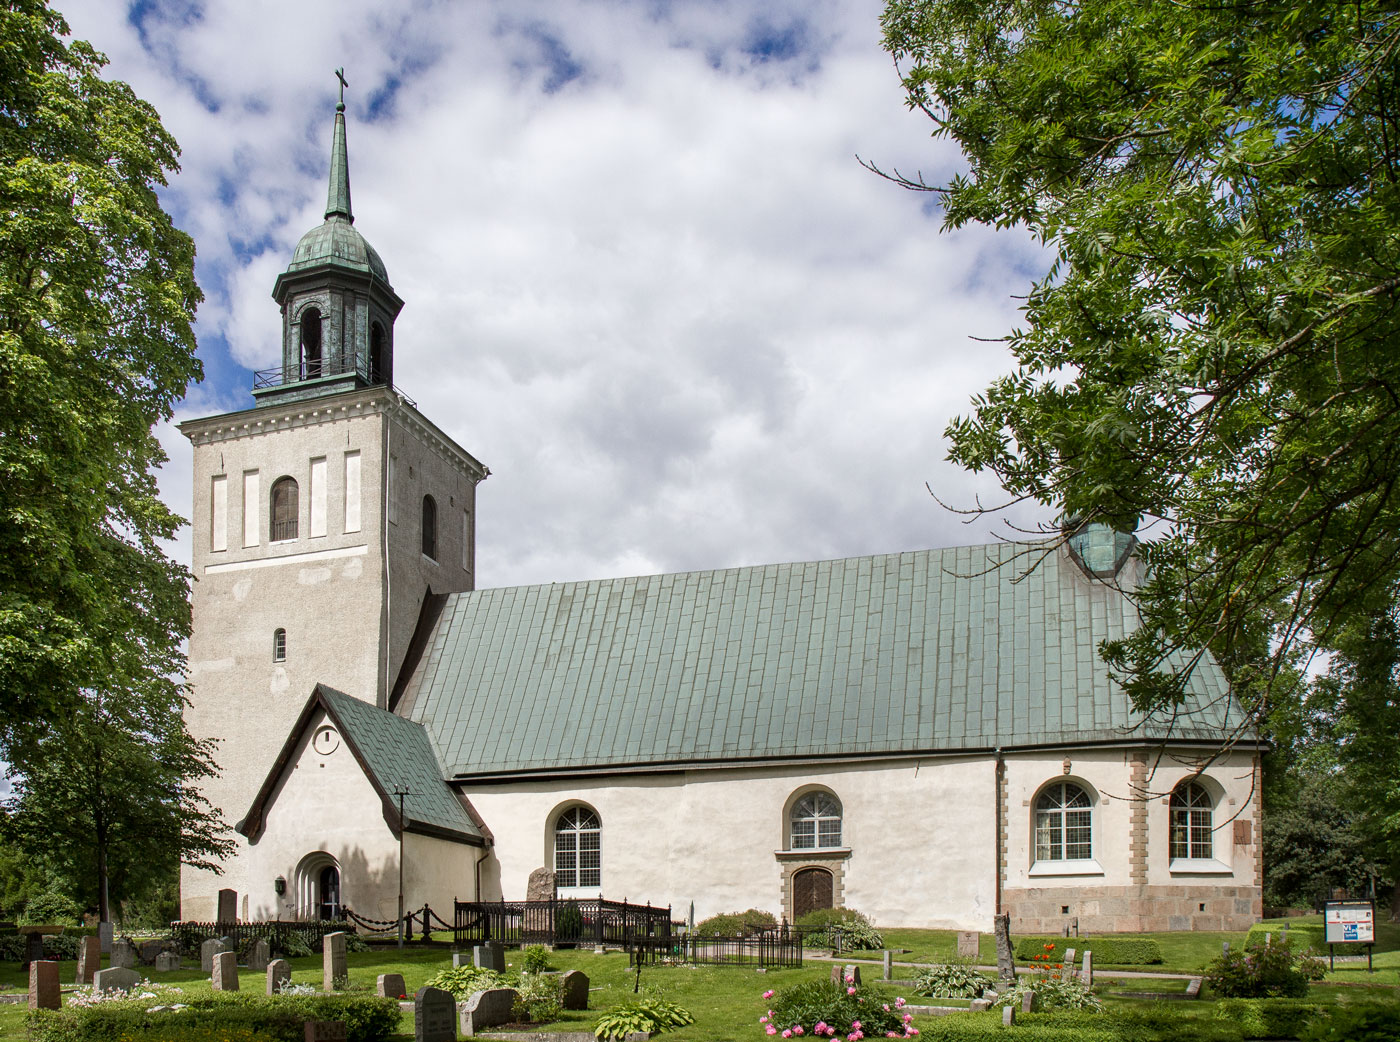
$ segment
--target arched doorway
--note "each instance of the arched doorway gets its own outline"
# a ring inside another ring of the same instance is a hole
[[[833,877],[831,872],[820,868],[806,868],[794,873],[792,878],[794,919],[799,919],[804,915],[814,910],[833,907]]]
[[[340,919],[340,881],[338,869],[333,865],[327,865],[319,872],[318,887],[319,902],[318,907],[318,918],[324,920],[336,920]]]

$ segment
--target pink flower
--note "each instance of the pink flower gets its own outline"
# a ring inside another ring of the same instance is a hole
[[[910,1037],[919,1035],[919,1030],[911,1026],[906,1028],[906,1037]]]
[[[847,995],[852,995],[856,994],[857,989],[853,986],[848,986],[847,991]]]
[[[814,1033],[819,1034],[823,1034],[826,1032],[827,1026],[825,1022],[819,1021],[814,1027]]]
[[[899,1037],[897,1033],[893,1031],[886,1032],[886,1038],[897,1038]]]
[[[905,1013],[902,1018],[904,1023],[907,1024],[912,1020],[912,1015],[908,1013]]]
[[[906,1005],[906,1001],[903,997],[899,997],[896,1001],[896,1007],[902,1007]]]
[[[768,1020],[768,1016],[761,1016],[758,1022],[761,1024],[765,1024]]]
[[[854,982],[855,978],[853,974],[849,974],[844,977],[845,982],[849,984]]]
[[[799,1024],[794,1026],[793,1030],[793,1034],[800,1036],[804,1034],[804,1029],[802,1025]]]
[[[792,1038],[792,1033],[791,1029],[784,1029],[781,1033],[783,1038]]]
[[[884,1004],[882,1008],[885,1012],[889,1012],[890,1011],[890,1007],[888,1004]]]
[[[768,990],[763,993],[762,998],[766,1000],[774,996],[774,990]]]
[[[777,1030],[772,1024],[768,1024],[765,1029],[766,1034],[771,1035],[777,1035]]]

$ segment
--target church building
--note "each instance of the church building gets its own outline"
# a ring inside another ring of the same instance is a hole
[[[1217,664],[1207,655],[1191,671],[1185,703],[1168,719],[1136,714],[1099,659],[1098,646],[1136,625],[1127,590],[1140,578],[1133,537],[1090,525],[1061,540],[938,549],[848,559],[483,590],[475,589],[476,489],[490,471],[393,387],[396,318],[402,306],[379,255],[353,225],[343,100],[335,115],[326,220],[303,237],[272,291],[282,315],[282,365],[256,375],[253,408],[181,424],[195,451],[190,732],[217,739],[221,773],[204,791],[238,833],[222,875],[183,868],[182,917],[212,921],[220,887],[237,891],[239,919],[394,918],[402,868],[406,904],[449,914],[454,900],[523,900],[532,870],[553,869],[558,895],[647,902],[705,915],[754,907],[791,921],[815,907],[854,907],[878,925],[989,930],[994,913],[1009,912],[1014,931],[1057,931],[1070,918],[1083,930],[1244,929],[1262,913],[1258,750]],[[1225,735],[1246,735],[1220,753]]]

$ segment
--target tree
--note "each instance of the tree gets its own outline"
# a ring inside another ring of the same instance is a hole
[[[0,756],[19,761],[29,731],[84,704],[83,691],[122,692],[168,705],[184,667],[179,643],[188,634],[187,572],[164,557],[158,541],[172,536],[180,520],[159,501],[152,471],[165,458],[152,431],[201,371],[193,351],[192,314],[201,297],[193,278],[194,246],[162,209],[155,190],[176,167],[177,147],[151,106],[137,98],[126,84],[99,78],[105,59],[84,42],[63,43],[68,26],[40,0],[8,0],[0,10]]]
[[[1030,288],[1022,325],[1005,338],[1017,364],[947,428],[954,462],[998,476],[1012,500],[1038,501],[1070,518],[1149,532],[1141,550],[1151,577],[1136,593],[1143,625],[1132,637],[1102,650],[1140,709],[1177,703],[1199,648],[1213,648],[1256,719],[1295,685],[1287,667],[1316,647],[1327,648],[1400,579],[1400,264],[1400,13],[1375,1],[1266,3],[1249,0],[1137,4],[1113,0],[890,0],[883,16],[885,44],[900,68],[908,101],[962,148],[971,168],[945,185],[887,172],[905,187],[939,193],[949,227],[973,222],[1026,228],[1053,252],[1050,271]]]

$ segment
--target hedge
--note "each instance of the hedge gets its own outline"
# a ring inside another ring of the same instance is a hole
[[[1292,942],[1295,951],[1310,949],[1324,954],[1327,950],[1324,926],[1322,922],[1314,920],[1303,922],[1290,922],[1286,924],[1286,937]],[[1284,936],[1285,925],[1277,922],[1271,923],[1257,923],[1249,929],[1245,942],[1246,947],[1263,945],[1266,935],[1271,935],[1275,942]]]
[[[1023,937],[1016,942],[1015,953],[1018,960],[1029,963],[1034,957],[1048,954],[1055,955],[1054,961],[1059,962],[1067,949],[1073,947],[1076,951],[1076,960],[1080,959],[1084,950],[1092,951],[1095,965],[1139,965],[1161,963],[1163,959],[1160,948],[1155,940],[1147,938],[1121,938],[1117,937],[1079,938]]]
[[[127,1038],[201,1038],[221,1032],[242,1042],[304,1042],[304,1023],[311,1020],[345,1022],[350,1042],[382,1042],[397,1030],[402,1014],[397,1000],[367,995],[326,994],[305,996],[224,995],[190,999],[183,1008],[151,1010],[149,1002],[121,1001],[100,1003],[90,1006],[38,1011],[29,1013],[30,1042],[104,1042]]]

